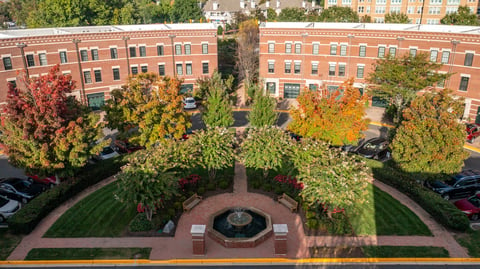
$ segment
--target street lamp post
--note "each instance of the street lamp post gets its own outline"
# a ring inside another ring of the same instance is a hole
[[[29,73],[25,57],[24,48],[28,46],[24,43],[17,43],[16,45],[19,49],[20,47],[22,59],[25,71],[26,71],[26,76],[28,80],[29,77]]]
[[[76,54],[77,56],[77,60],[80,78],[81,84],[81,102],[85,105],[87,105],[87,101],[85,91],[84,77],[83,75],[81,62],[78,45],[81,41],[80,39],[73,39],[72,41],[75,45]]]
[[[130,40],[130,37],[128,36],[123,36],[122,38],[124,41],[126,55],[127,67],[128,76],[130,76],[130,70],[129,57],[128,46],[128,42],[126,41]]]
[[[176,72],[175,59],[174,46],[173,39],[177,36],[173,34],[171,34],[167,36],[171,39],[171,46],[172,50],[171,48],[172,54],[172,64],[173,72],[173,76],[176,77]]]

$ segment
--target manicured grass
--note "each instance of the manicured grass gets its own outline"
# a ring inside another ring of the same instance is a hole
[[[152,248],[41,248],[43,249],[35,248],[27,254],[26,260],[83,260],[106,259],[148,259]]]
[[[345,211],[351,223],[356,235],[425,235],[429,236],[432,235],[428,227],[412,211],[388,194],[371,184],[369,190],[367,199],[368,203],[358,205]]]
[[[459,243],[468,250],[468,252],[469,256],[477,258],[480,258],[480,231],[471,231],[471,232],[463,234],[457,235],[456,238]]]
[[[386,258],[420,258],[418,257],[426,258],[449,257],[448,251],[441,247],[426,247],[404,246],[363,246],[362,249],[364,253],[365,257]]]
[[[0,260],[6,260],[10,254],[20,242],[23,236],[19,235],[15,235],[11,233],[5,228],[1,228],[0,231]]]
[[[134,205],[122,203],[113,196],[117,189],[116,183],[114,182],[91,194],[71,208],[60,217],[45,234],[44,237],[119,237],[136,214]]]

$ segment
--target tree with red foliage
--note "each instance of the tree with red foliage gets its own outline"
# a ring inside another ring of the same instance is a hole
[[[89,108],[79,103],[71,93],[75,90],[75,84],[70,75],[59,75],[59,66],[55,65],[48,74],[35,78],[24,78],[25,84],[22,88],[9,84],[7,103],[2,109],[3,113],[0,129],[2,133],[0,140],[5,146],[10,162],[14,165],[25,169],[28,173],[49,174],[56,174],[64,176],[70,176],[79,168],[84,166],[91,155],[96,154],[100,151],[104,143],[95,145],[95,141],[102,137],[102,125],[98,124],[99,116],[92,113]]]

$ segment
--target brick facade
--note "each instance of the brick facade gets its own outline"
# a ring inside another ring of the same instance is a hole
[[[22,48],[25,55],[25,64],[30,77],[45,74],[56,64],[60,64],[60,70],[64,73],[70,73],[75,81],[77,90],[75,93],[79,100],[83,99],[81,79],[83,75],[85,97],[93,108],[108,98],[110,91],[123,85],[130,73],[146,71],[158,73],[163,65],[166,75],[173,76],[175,63],[175,74],[184,81],[185,87],[192,87],[198,77],[211,75],[218,66],[217,57],[217,48],[216,27],[212,24],[168,24],[82,27],[17,30],[0,31],[0,56],[2,60],[0,67],[0,103],[5,102],[7,91],[7,81],[17,81],[17,86],[20,78],[16,73],[25,69],[22,57]],[[175,54],[172,58],[172,43]],[[79,65],[76,44],[78,47]],[[23,49],[21,44],[26,45]]]
[[[445,81],[444,86],[453,89],[456,95],[465,97],[465,109],[464,118],[474,121],[478,115],[477,110],[480,105],[480,57],[480,33],[477,28],[466,26],[450,26],[394,24],[320,23],[265,23],[260,25],[260,47],[259,74],[267,89],[271,89],[271,94],[276,97],[283,98],[295,98],[300,89],[324,87],[333,89],[348,78],[353,77],[357,88],[365,89],[367,85],[365,79],[372,70],[372,65],[378,57],[392,53],[399,54],[419,52],[428,53],[435,61],[445,63],[440,71],[454,73],[449,80]],[[290,64],[290,73],[286,70]]]

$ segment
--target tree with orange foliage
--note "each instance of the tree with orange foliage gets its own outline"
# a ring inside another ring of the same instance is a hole
[[[361,95],[358,89],[353,87],[353,79],[349,79],[342,84],[335,92],[329,94],[326,90],[320,91],[316,91],[304,90],[297,98],[298,103],[298,108],[291,108],[290,113],[293,120],[286,129],[305,137],[310,137],[328,142],[336,146],[340,146],[346,144],[354,144],[363,136],[362,131],[366,130],[368,126],[369,120],[364,118],[367,99],[367,95]]]

